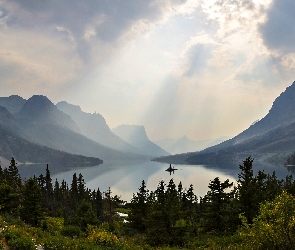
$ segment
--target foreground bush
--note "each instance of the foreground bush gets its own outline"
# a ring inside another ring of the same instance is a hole
[[[35,250],[36,248],[36,246],[34,242],[28,234],[20,229],[12,227],[8,227],[2,232],[7,244],[11,250],[25,250],[23,249],[30,250]]]
[[[98,228],[94,226],[88,226],[87,230],[88,234],[88,238],[87,238],[89,242],[94,243],[101,246],[113,246],[119,243],[119,240],[116,235],[112,234],[112,233]]]
[[[295,201],[294,196],[287,194],[284,190],[281,195],[277,196],[272,202],[267,202],[260,206],[260,214],[254,219],[253,224],[251,228],[245,223],[240,233],[244,238],[246,242],[246,246],[250,249],[295,249]]]

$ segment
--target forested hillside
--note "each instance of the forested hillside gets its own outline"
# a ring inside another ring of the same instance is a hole
[[[4,249],[75,249],[216,249],[292,249],[295,243],[295,227],[294,223],[295,209],[295,183],[291,176],[286,176],[285,180],[278,180],[274,173],[270,175],[260,171],[254,176],[252,168],[253,159],[248,156],[239,167],[241,171],[238,177],[236,186],[228,180],[220,180],[219,176],[210,181],[207,194],[203,197],[197,197],[194,193],[194,186],[183,187],[181,183],[177,184],[171,179],[168,184],[162,180],[154,191],[148,191],[144,180],[130,202],[124,202],[117,195],[113,195],[110,189],[104,192],[100,191],[98,186],[96,190],[88,189],[81,174],[73,174],[72,183],[61,182],[52,180],[48,166],[45,170],[45,174],[24,181],[19,176],[15,161],[12,157],[10,166],[6,169],[0,169],[0,246]],[[120,214],[125,213],[128,217],[121,218]]]

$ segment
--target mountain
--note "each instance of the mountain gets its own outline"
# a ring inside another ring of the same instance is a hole
[[[38,145],[30,142],[16,135],[12,132],[0,125],[0,157],[8,160],[13,157],[20,163],[50,163],[61,164],[64,166],[68,166],[79,163],[79,165],[91,166],[96,165],[102,164],[102,160],[94,157],[88,157],[66,153],[61,151]]]
[[[264,160],[269,160],[280,159],[284,162],[288,156],[295,152],[295,82],[292,83],[280,96],[276,98],[268,114],[260,120],[254,123],[247,129],[233,138],[215,146],[213,146],[199,152],[176,155],[169,157],[157,159],[159,161],[174,163],[205,164],[215,164],[219,162],[231,161],[241,156],[242,157],[252,155]]]
[[[119,151],[137,153],[142,153],[133,146],[129,144],[113,133],[110,129],[102,115],[96,113],[92,114],[88,113],[82,111],[80,107],[76,105],[70,104],[64,101],[63,101],[56,104],[56,107],[63,112],[69,115],[78,126],[82,134],[87,137],[103,145]]]
[[[23,98],[17,95],[12,95],[8,97],[0,97],[0,106],[4,107],[12,114],[18,113],[24,104],[25,104],[26,100]]]
[[[150,141],[146,133],[144,126],[132,125],[121,125],[117,127],[112,129],[112,132],[121,138],[125,141],[134,146],[143,154],[152,156],[157,157],[162,156],[169,155],[169,153],[154,143]]]
[[[86,157],[81,155],[77,155],[71,154],[56,150],[30,142],[23,138],[28,137],[25,131],[20,125],[19,120],[4,107],[0,106],[0,156],[2,161],[9,160],[13,157],[20,163],[48,163],[63,164],[63,166],[68,165],[79,163],[79,165],[97,165],[102,163],[102,160],[96,157]],[[15,100],[14,95],[13,98],[10,97],[6,99],[2,98],[1,100],[5,100],[4,105],[8,106],[9,101]],[[16,100],[22,100],[17,97],[16,96]]]
[[[89,157],[99,158],[105,161],[139,160],[144,159],[148,159],[147,157],[136,154],[126,153],[115,150],[100,144],[88,138],[80,133],[80,130],[77,125],[70,116],[61,111],[45,96],[35,95],[26,101],[26,102],[21,109],[15,116],[22,131],[21,137],[24,139],[36,144],[73,154],[82,155]]]
[[[70,116],[61,111],[45,96],[41,95],[34,95],[26,101],[20,110],[16,115],[17,117],[25,122],[29,119],[30,123],[34,122],[46,124],[54,124],[62,126],[70,129],[74,131],[79,133],[80,131],[77,125]]]
[[[208,147],[216,145],[230,138],[228,137],[221,137],[216,139],[198,140],[197,141],[189,139],[186,135],[182,137],[177,139],[170,138],[166,138],[156,141],[153,142],[158,145],[165,150],[171,154],[177,154],[196,151],[200,151]]]
[[[4,107],[0,106],[0,124],[8,129],[16,129],[17,127],[17,123],[15,117]]]

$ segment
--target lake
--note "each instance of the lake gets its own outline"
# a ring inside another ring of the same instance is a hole
[[[207,193],[209,181],[218,176],[222,182],[228,179],[235,183],[238,178],[238,173],[240,173],[239,165],[241,162],[224,166],[202,165],[176,165],[172,164],[177,170],[172,173],[165,171],[169,166],[169,164],[160,163],[150,161],[141,163],[115,164],[105,163],[101,165],[89,167],[76,167],[65,170],[60,166],[48,165],[54,185],[56,177],[60,184],[63,179],[70,185],[74,173],[82,173],[87,187],[92,190],[99,188],[101,192],[107,191],[110,186],[113,195],[121,196],[122,200],[129,201],[132,197],[133,193],[137,192],[143,180],[145,180],[147,188],[151,191],[154,191],[162,179],[163,179],[167,185],[172,177],[177,186],[181,180],[183,188],[189,188],[190,184],[193,184],[194,192],[197,196],[203,196]],[[275,171],[278,178],[282,179],[291,174],[292,169],[281,166],[276,166],[264,163],[254,163],[253,168],[255,175],[259,169],[271,174]],[[35,175],[38,176],[41,174],[45,175],[46,164],[22,165],[18,166],[20,175],[24,178],[28,178]]]

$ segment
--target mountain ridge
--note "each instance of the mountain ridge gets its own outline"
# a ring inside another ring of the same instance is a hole
[[[233,161],[240,155],[244,155],[246,154],[259,157],[261,155],[268,155],[273,158],[278,157],[286,157],[295,152],[295,87],[295,82],[293,82],[291,86],[287,87],[285,91],[280,94],[274,101],[271,108],[266,116],[253,124],[247,129],[231,139],[217,145],[205,149],[199,152],[194,152],[186,154],[181,154],[170,157],[162,157],[155,160],[157,161],[171,163],[202,164],[218,164],[218,162]],[[267,156],[262,158],[266,160]]]

